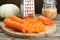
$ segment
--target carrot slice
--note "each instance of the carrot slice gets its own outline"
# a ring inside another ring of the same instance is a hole
[[[43,22],[44,24],[49,25],[53,25],[54,24],[54,20],[53,22],[52,20],[48,18],[43,16],[39,16],[37,19]]]

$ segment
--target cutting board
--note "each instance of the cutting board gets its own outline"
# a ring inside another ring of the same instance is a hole
[[[24,33],[16,31],[15,30],[8,27],[3,23],[0,23],[0,25],[4,33],[11,36],[18,37],[44,37],[53,35],[56,30],[56,24],[55,24],[52,26],[46,26],[46,32],[35,33],[27,34],[29,33]]]

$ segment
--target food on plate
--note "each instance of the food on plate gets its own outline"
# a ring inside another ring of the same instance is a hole
[[[54,20],[53,22],[52,20],[48,18],[43,16],[39,16],[37,19],[43,22],[44,24],[52,26],[54,24]]]
[[[48,18],[43,16],[39,16],[39,17],[35,19],[27,17],[27,18],[22,19],[16,16],[17,15],[13,15],[8,18],[5,18],[3,22],[4,22],[4,24],[8,27],[10,27],[16,30],[20,31],[24,33],[34,33],[45,32],[46,30],[46,25],[52,26],[54,23],[51,19]]]
[[[19,7],[13,4],[3,4],[5,5],[1,5],[0,8],[0,14],[1,18],[11,17],[9,16],[13,15],[18,15],[16,16],[20,15],[20,9],[18,8]]]
[[[3,22],[4,22],[4,24],[8,27],[10,27],[16,30],[20,31],[24,33],[34,33],[45,32],[46,30],[45,24],[44,24],[39,20],[30,18],[22,19],[18,18],[18,17],[14,15],[9,18],[5,18]]]

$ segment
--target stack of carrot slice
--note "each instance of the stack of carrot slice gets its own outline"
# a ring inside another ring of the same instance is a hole
[[[4,21],[3,21],[6,26],[14,29],[24,33],[36,33],[41,32],[45,32],[46,30],[45,24],[48,25],[53,25],[55,23],[53,21],[45,17],[41,16],[40,16],[36,19],[29,18],[23,19],[16,17],[18,16],[13,15],[9,18],[5,18]],[[43,20],[44,20],[44,21],[43,22]]]

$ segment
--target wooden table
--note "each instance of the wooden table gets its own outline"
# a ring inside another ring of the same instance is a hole
[[[60,14],[58,14],[55,20],[54,20],[56,24],[57,29],[55,33],[51,36],[50,37],[38,38],[18,38],[9,36],[4,33],[0,27],[0,40],[60,40]]]

